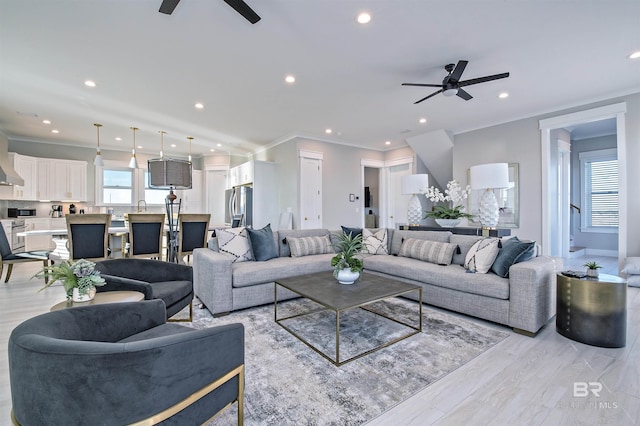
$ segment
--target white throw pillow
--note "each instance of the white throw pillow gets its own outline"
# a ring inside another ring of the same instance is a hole
[[[387,229],[381,229],[375,232],[375,233],[365,227],[362,232],[363,240],[363,248],[362,252],[377,255],[388,254],[387,245]]]
[[[481,240],[480,240],[473,244],[466,256],[464,266],[468,271],[478,273],[486,273],[489,271],[497,256],[499,251],[499,240],[496,238],[486,238]]]
[[[221,228],[215,230],[219,249],[220,252],[229,254],[234,258],[233,262],[251,261],[253,259],[250,242],[247,230],[243,227],[238,228]]]
[[[640,275],[640,257],[629,257],[625,259],[621,272],[627,274],[636,275]]]

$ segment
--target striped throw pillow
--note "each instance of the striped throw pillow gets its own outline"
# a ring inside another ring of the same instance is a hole
[[[424,261],[441,265],[450,265],[457,246],[456,244],[410,238],[406,238],[402,244],[399,254],[399,256],[408,257]]]
[[[291,252],[291,257],[300,257],[309,255],[333,253],[330,240],[328,235],[324,235],[322,236],[296,237],[287,237],[287,242]]]

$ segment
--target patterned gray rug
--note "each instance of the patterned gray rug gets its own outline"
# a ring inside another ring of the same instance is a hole
[[[507,337],[510,333],[490,328],[450,315],[423,307],[423,332],[337,368],[274,322],[273,305],[239,311],[221,318],[213,318],[206,309],[194,309],[193,327],[200,329],[228,323],[242,322],[245,328],[245,425],[360,425],[376,417],[477,356]],[[341,359],[354,355],[395,337],[407,333],[410,329],[363,310],[354,310],[341,315]],[[321,312],[289,321],[288,325],[335,358],[335,350],[335,315]],[[375,304],[375,310],[417,325],[417,303],[402,298]],[[306,312],[318,306],[307,300],[297,299],[278,304],[278,318],[290,313]],[[236,403],[207,425],[218,426],[236,424]]]

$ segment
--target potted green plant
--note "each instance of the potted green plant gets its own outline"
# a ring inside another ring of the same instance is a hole
[[[334,246],[337,250],[337,254],[331,260],[331,266],[334,267],[334,275],[341,284],[352,284],[358,279],[363,267],[363,261],[356,256],[361,252],[363,246],[361,233],[355,236],[351,233],[343,233],[338,236],[338,241]]]
[[[583,266],[587,268],[586,273],[588,277],[592,277],[597,278],[599,275],[598,269],[602,268],[601,264],[600,266],[596,261],[591,261],[584,263],[584,265]]]
[[[105,280],[101,277],[100,272],[95,270],[95,263],[84,259],[80,259],[75,262],[69,261],[63,261],[58,264],[45,267],[34,276],[40,278],[46,275],[48,276],[48,283],[39,291],[41,291],[58,281],[62,283],[66,294],[67,300],[71,299],[75,302],[83,302],[93,300],[96,291],[94,287],[105,285]]]
[[[433,202],[440,202],[445,204],[435,206],[429,211],[425,212],[425,218],[434,218],[437,224],[443,227],[455,227],[460,223],[462,218],[466,218],[470,219],[474,216],[461,210],[465,207],[458,203],[467,198],[470,192],[470,187],[462,188],[458,181],[454,179],[447,183],[447,187],[444,193],[434,186],[428,188],[425,194],[428,199]]]

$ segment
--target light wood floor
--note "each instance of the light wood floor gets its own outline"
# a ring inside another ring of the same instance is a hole
[[[629,287],[628,292],[628,323],[626,348],[616,349],[599,348],[572,341],[556,333],[554,319],[534,338],[511,333],[508,338],[470,362],[438,381],[370,423],[369,426],[406,425],[592,425],[598,424],[623,425],[640,424],[640,289]],[[52,305],[64,299],[61,287],[53,287],[38,293],[43,281],[29,278],[38,270],[39,263],[15,265],[14,274],[9,284],[0,283],[0,425],[9,425],[10,399],[7,354],[7,342],[11,330],[25,319],[48,311]],[[599,382],[603,387],[599,397],[573,397],[574,382]],[[615,274],[616,264],[615,259],[597,259],[606,266],[603,272]],[[565,269],[577,269],[586,259],[572,259],[570,264],[565,261]],[[489,326],[509,331],[507,328],[479,320],[474,320]]]

